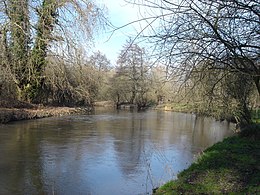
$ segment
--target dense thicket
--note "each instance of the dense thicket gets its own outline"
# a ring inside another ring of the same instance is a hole
[[[85,75],[76,79],[81,79],[80,83],[76,82],[74,76],[81,70],[76,70],[79,66],[72,67],[64,60],[58,60],[65,55],[67,56],[76,57],[77,53],[71,50],[71,48],[79,47],[79,43],[83,40],[86,45],[92,37],[92,33],[100,23],[103,16],[102,11],[95,3],[89,0],[63,0],[59,1],[53,0],[43,0],[39,1],[23,0],[0,0],[0,19],[1,23],[0,30],[0,36],[1,40],[0,45],[1,50],[0,63],[1,74],[0,81],[1,92],[0,97],[6,99],[10,97],[27,102],[40,103],[46,102],[47,99],[59,103],[63,102],[67,104],[67,101],[75,98],[79,101],[90,102],[92,99],[92,95],[86,94],[93,90],[95,86]],[[71,80],[66,82],[60,81],[67,78],[59,78],[65,75],[65,77],[69,77]],[[82,73],[86,73],[85,66]],[[82,89],[83,85],[86,88]]]

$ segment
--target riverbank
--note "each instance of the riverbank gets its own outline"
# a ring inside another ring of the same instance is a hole
[[[193,106],[189,104],[179,103],[169,103],[165,104],[160,104],[153,108],[156,110],[160,110],[169,111],[178,112],[189,113],[196,112],[196,110]]]
[[[90,108],[72,107],[53,107],[38,105],[30,104],[22,102],[17,102],[14,104],[10,104],[7,102],[3,102],[3,100],[0,104],[0,124],[4,124],[7,123],[14,121],[27,120],[32,119],[36,119],[55,116],[61,116],[75,114],[82,114],[90,112],[91,110]]]
[[[242,131],[241,134],[227,138],[224,141],[217,143],[204,151],[195,163],[194,163],[187,169],[178,174],[178,179],[167,183],[154,192],[155,195],[166,194],[231,194],[229,193],[238,194],[260,194],[260,132],[260,125],[255,124]]]

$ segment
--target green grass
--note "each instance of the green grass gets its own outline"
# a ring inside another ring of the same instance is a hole
[[[253,110],[252,113],[252,119],[254,123],[260,123],[260,109],[256,110]]]
[[[198,158],[197,162],[193,163],[190,167],[179,174],[177,180],[171,181],[158,189],[154,194],[260,194],[260,141],[259,137],[260,125],[252,125],[245,130],[246,133],[225,139],[223,142],[220,142],[205,150],[203,154]]]

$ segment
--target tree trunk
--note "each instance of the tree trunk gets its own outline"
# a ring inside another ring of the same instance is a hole
[[[29,29],[29,17],[28,0],[10,0],[6,3],[8,3],[8,8],[7,12],[10,19],[11,32],[10,59],[10,65],[12,73],[15,77],[14,79],[18,89],[22,91],[26,89],[29,80],[28,73],[28,62],[29,42],[30,38]],[[18,99],[22,100],[26,100],[25,93],[19,91],[18,95]]]
[[[31,54],[31,64],[32,68],[31,75],[32,79],[30,82],[30,87],[29,85],[31,96],[32,97],[30,97],[32,101],[38,103],[42,101],[42,94],[44,82],[43,73],[43,71],[47,63],[46,59],[47,53],[47,47],[52,38],[51,37],[52,32],[56,21],[57,15],[56,10],[57,12],[57,2],[54,0],[44,0],[41,7],[38,12],[39,13],[39,17],[37,29],[37,34],[35,44]]]
[[[254,82],[256,86],[258,93],[259,97],[260,95],[260,77],[258,76],[254,78]]]

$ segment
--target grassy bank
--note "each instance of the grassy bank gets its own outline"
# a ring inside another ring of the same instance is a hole
[[[159,194],[224,194],[260,194],[260,135],[259,137],[260,129],[260,124],[256,125],[253,125],[249,127],[239,135],[233,137],[227,138],[222,142],[216,144],[204,151],[204,153],[200,156],[196,162],[192,164],[189,168],[180,173],[177,180],[171,181],[158,189],[154,194],[158,195]]]

